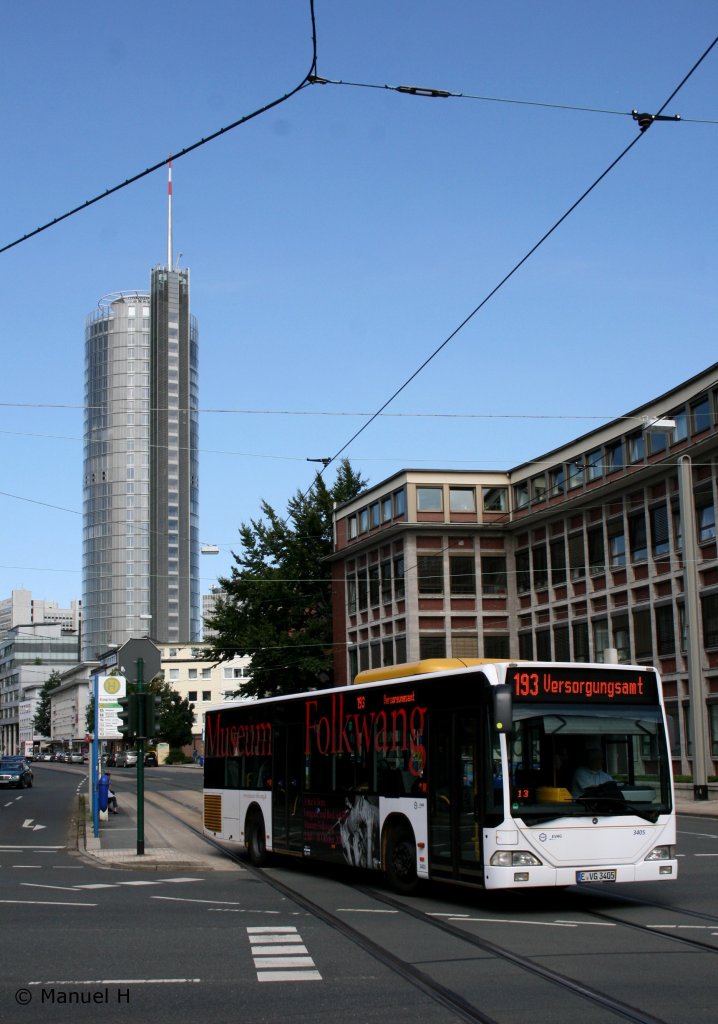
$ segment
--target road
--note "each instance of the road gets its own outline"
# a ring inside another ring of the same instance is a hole
[[[306,864],[278,861],[259,874],[244,863],[213,871],[145,871],[101,866],[76,852],[72,825],[78,792],[87,788],[80,766],[35,765],[36,785],[29,791],[0,791],[0,913],[3,943],[0,1020],[26,1023],[55,1020],[127,1021],[131,1013],[156,1024],[179,1020],[328,1022],[440,1024],[461,1020],[503,1024],[597,1024],[617,1020],[703,1024],[715,1021],[717,1000],[718,894],[714,881],[718,851],[718,819],[680,818],[680,879],[672,884],[571,889],[560,892],[483,893],[433,886],[410,898],[396,899],[373,878],[310,869]],[[145,774],[148,797],[161,793],[167,803],[179,792],[179,807],[200,799],[200,773],[181,769],[151,769]],[[117,789],[127,799],[133,787],[133,771],[116,770]]]

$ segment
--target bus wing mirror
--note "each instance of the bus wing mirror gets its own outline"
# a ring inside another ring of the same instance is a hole
[[[512,689],[510,685],[506,684],[501,684],[492,688],[493,714],[493,726],[497,732],[510,734],[512,730]]]

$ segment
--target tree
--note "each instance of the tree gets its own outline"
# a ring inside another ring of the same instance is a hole
[[[61,685],[61,676],[59,672],[53,671],[48,677],[40,691],[36,713],[33,720],[33,725],[34,731],[43,737],[51,737],[51,710],[50,693]]]
[[[192,729],[194,722],[194,707],[186,698],[182,698],[169,682],[158,676],[144,687],[144,691],[160,696],[161,701],[156,720],[157,727],[154,739],[165,741],[172,747],[179,747],[192,743]]]
[[[232,553],[236,564],[228,577],[220,579],[221,592],[212,615],[206,621],[216,634],[211,641],[211,656],[223,662],[237,655],[251,656],[251,678],[241,684],[241,696],[262,696],[302,691],[332,684],[333,674],[332,639],[332,588],[330,567],[325,558],[332,552],[332,513],[334,504],[352,499],[367,485],[346,459],[340,463],[334,485],[329,489],[319,472],[309,493],[297,492],[288,503],[287,514],[283,518],[264,500],[261,505],[262,517],[240,526],[241,553]]]

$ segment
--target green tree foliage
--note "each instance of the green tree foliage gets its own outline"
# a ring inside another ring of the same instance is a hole
[[[59,672],[53,671],[48,677],[40,691],[36,713],[33,722],[34,731],[42,737],[51,737],[51,713],[50,693],[61,684],[61,676]]]
[[[328,488],[321,474],[317,473],[312,489],[306,494],[298,492],[288,503],[286,516],[281,516],[266,502],[261,503],[261,517],[240,526],[241,553],[233,553],[235,563],[228,578],[220,578],[221,594],[207,624],[218,633],[211,641],[213,658],[223,662],[237,655],[250,656],[252,677],[241,685],[241,696],[261,696],[297,692],[333,684],[332,633],[332,595],[331,566],[324,560],[332,551],[332,506],[351,499],[363,490],[367,483],[353,470],[348,460],[341,460],[334,485]]]

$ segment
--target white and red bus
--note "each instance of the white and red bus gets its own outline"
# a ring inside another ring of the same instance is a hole
[[[590,882],[653,881],[676,878],[676,829],[670,756],[660,678],[654,668],[607,664],[476,662],[420,662],[361,673],[352,686],[218,706],[205,713],[204,833],[248,850],[251,861],[260,866],[270,852],[382,870],[396,889],[409,891],[418,880],[431,878],[491,888],[544,887]],[[579,772],[589,761],[600,762],[590,786]]]

